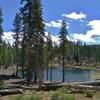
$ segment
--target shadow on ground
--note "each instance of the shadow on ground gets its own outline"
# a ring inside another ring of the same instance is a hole
[[[4,74],[0,75],[0,80],[5,80],[16,79],[20,79],[20,77],[17,77],[13,75],[7,75]]]

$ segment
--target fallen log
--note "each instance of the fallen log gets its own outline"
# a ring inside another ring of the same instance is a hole
[[[89,89],[93,90],[100,91],[100,87],[98,86],[85,85],[76,85],[76,88],[83,89]],[[74,85],[74,87],[75,87],[75,86]]]
[[[56,90],[57,88],[64,87],[67,89],[70,89],[71,91],[71,93],[78,93],[79,92],[80,93],[84,91],[85,89],[89,89],[93,90],[100,91],[100,87],[98,86],[85,85],[75,84],[61,83],[57,84],[59,83],[55,84],[57,83],[52,84],[54,83],[50,84],[42,84],[42,88],[40,89],[48,91],[51,90]],[[38,90],[36,91],[40,90],[38,85],[24,86],[26,85],[11,85],[11,86],[0,88],[0,94],[3,95],[18,94],[23,93],[24,95],[24,91],[27,90],[32,90],[30,91],[34,90]]]
[[[81,82],[74,83],[74,84],[79,85],[89,85],[96,86],[100,86],[100,80],[95,80],[93,81]]]
[[[0,87],[0,90],[5,89],[11,89],[20,88],[20,85],[11,85],[7,86],[4,86]]]
[[[20,89],[1,89],[0,91],[0,95],[4,96],[5,95],[9,95],[18,94],[22,94],[24,92]]]
[[[20,85],[19,88],[26,90],[39,90],[39,86],[38,85],[28,86]]]

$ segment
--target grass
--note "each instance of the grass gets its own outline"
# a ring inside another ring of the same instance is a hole
[[[85,96],[91,98],[94,96],[94,91],[92,90],[85,90],[84,93]]]
[[[75,100],[75,97],[72,95],[67,95],[58,91],[55,91],[55,93],[54,91],[50,97],[50,100]]]
[[[43,100],[42,95],[39,95],[38,92],[34,91],[29,95],[24,95],[11,97],[11,100]]]
[[[56,91],[59,91],[60,93],[67,94],[73,94],[71,93],[75,92],[76,89],[72,88],[69,86],[65,87],[62,87],[57,89]],[[76,92],[77,92],[77,91],[76,90]]]
[[[68,94],[66,95],[66,93],[64,92],[64,88],[60,88],[59,90],[56,90],[56,91],[49,91],[48,94],[46,95],[47,97],[45,98],[44,91],[41,92],[33,91],[31,94],[27,95],[14,96],[14,97],[11,97],[11,100],[75,100],[75,97],[73,95],[70,95]],[[59,91],[60,90],[60,91]]]
[[[23,98],[20,96],[15,96],[10,98],[12,99],[10,100],[21,100]]]
[[[100,96],[100,92],[97,91],[96,93],[94,90],[84,90],[83,93],[74,93],[70,92],[72,93],[67,93],[68,90],[72,88],[67,88],[61,87],[63,88],[58,88],[57,90],[53,91],[54,90],[48,91],[42,91],[44,90],[40,91],[34,91],[36,90],[32,91],[28,91],[24,93],[26,94],[23,94],[15,96],[12,95],[12,97],[9,97],[11,98],[6,100],[94,100],[94,96],[95,98],[95,100],[99,100]],[[1,99],[0,97],[0,100],[4,100],[6,99]]]

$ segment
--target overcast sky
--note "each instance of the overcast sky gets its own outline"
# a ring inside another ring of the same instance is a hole
[[[99,12],[100,6],[100,0],[42,0],[43,10],[43,19],[44,17],[46,27],[45,28],[47,32],[51,32],[54,40],[59,40],[57,39],[57,35],[58,35],[62,20],[65,19],[67,24],[68,36],[70,40],[74,40],[75,41],[79,40],[85,42],[86,42],[89,44],[96,44],[100,43],[100,10]],[[0,6],[2,7],[3,11],[3,21],[4,19],[3,26],[5,38],[12,40],[11,33],[12,35],[13,23],[14,17],[20,6],[20,0],[0,0]]]

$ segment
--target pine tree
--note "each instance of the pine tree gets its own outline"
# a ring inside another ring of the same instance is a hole
[[[68,33],[66,29],[66,25],[65,20],[63,20],[60,32],[59,33],[60,37],[59,35],[60,43],[60,50],[62,58],[62,62],[63,72],[63,77],[62,82],[65,82],[65,58],[67,45],[67,40],[66,36]]]
[[[27,83],[29,84],[31,82],[33,71],[34,73],[34,81],[37,81],[37,77],[39,81],[41,84],[42,79],[41,81],[42,72],[44,65],[44,25],[42,17],[42,11],[41,4],[40,0],[22,0],[21,3],[25,5],[21,8],[21,14],[22,14],[25,27],[26,32],[25,30],[25,32],[27,37],[27,59],[28,57],[27,61],[28,59],[27,64]]]
[[[32,50],[32,45],[34,37],[34,27],[33,22],[34,24],[33,19],[33,13],[34,15],[33,10],[33,5],[34,7],[33,2],[35,0],[21,0],[21,4],[23,5],[21,8],[21,15],[23,20],[24,26],[23,30],[25,33],[27,37],[26,36],[27,46],[27,71],[26,69],[27,73],[27,85],[29,85],[32,79],[32,56],[33,50],[32,52],[33,48]]]
[[[34,14],[33,19],[34,17],[34,24],[33,22],[34,26],[34,34],[35,34],[34,38],[35,36],[33,44],[34,45],[35,55],[36,59],[35,57],[35,65],[34,69],[37,69],[33,71],[35,72],[34,73],[35,75],[38,79],[41,84],[43,75],[41,74],[43,74],[42,71],[44,68],[45,62],[44,58],[45,60],[44,55],[44,35],[45,37],[44,28],[44,22],[42,16],[42,15],[41,0],[32,0],[34,1],[33,5],[34,4],[33,8],[34,10]],[[37,80],[35,77],[35,82]]]
[[[3,46],[2,39],[3,33],[2,22],[3,22],[2,15],[2,8],[0,6],[0,57],[2,55],[2,51],[1,51]],[[0,67],[2,64],[1,65],[2,62],[2,58],[0,58]]]
[[[18,76],[18,55],[19,57],[18,50],[20,41],[20,37],[21,27],[21,19],[19,14],[17,13],[14,20],[14,25],[13,23],[14,27],[13,31],[14,33],[13,37],[15,41],[16,42],[14,42],[16,50],[16,76]]]
[[[0,6],[0,42],[1,44],[3,33],[2,22],[3,22],[2,15],[2,8]]]

